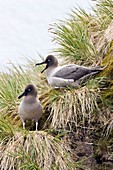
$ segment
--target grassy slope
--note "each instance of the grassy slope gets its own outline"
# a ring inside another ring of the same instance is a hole
[[[113,46],[113,21],[112,23],[113,15],[113,4],[112,0],[101,0],[95,10],[94,8],[95,15],[90,15],[81,9],[79,10],[73,9],[68,20],[63,21],[53,24],[51,29],[54,39],[59,46],[56,50],[66,63],[76,63],[86,65],[97,65],[99,64],[103,66],[108,65],[106,69],[98,76],[88,82],[85,86],[78,89],[68,89],[56,90],[50,87],[47,83],[44,75],[40,74],[41,67],[37,68],[34,67],[36,61],[29,60],[26,66],[16,66],[12,64],[12,69],[9,69],[9,74],[5,73],[0,73],[0,153],[0,168],[5,170],[14,169],[56,169],[67,170],[79,168],[85,169],[97,168],[110,169],[112,165],[109,161],[113,161],[113,143],[112,139],[113,135],[113,108],[112,104],[113,94],[113,77],[112,70],[113,60],[112,56]],[[26,85],[26,84],[32,82],[38,87],[38,95],[44,108],[44,112],[38,128],[42,130],[38,132],[29,132],[29,129],[33,130],[33,123],[32,125],[28,123],[28,130],[22,131],[21,122],[18,116],[17,111],[19,102],[17,98]],[[88,161],[96,163],[92,165]]]

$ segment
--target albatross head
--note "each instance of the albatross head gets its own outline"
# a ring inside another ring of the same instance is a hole
[[[40,72],[43,73],[48,67],[52,66],[57,67],[58,65],[58,60],[52,55],[48,55],[44,62],[38,63],[34,66],[45,64],[46,64],[46,67]]]
[[[28,84],[25,89],[23,93],[19,96],[18,95],[18,99],[23,98],[21,97],[31,95],[35,97],[37,96],[37,91],[36,87],[32,84]]]

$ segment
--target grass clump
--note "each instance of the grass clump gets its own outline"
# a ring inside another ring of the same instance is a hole
[[[33,132],[25,134],[19,133],[15,133],[14,137],[11,139],[3,149],[3,151],[0,157],[1,166],[1,170],[6,169],[4,170],[15,169],[15,167],[18,169],[43,169],[41,170],[55,169],[66,170],[76,169],[76,167],[71,168],[71,167],[68,166],[73,164],[71,157],[69,155],[69,149],[63,142],[52,136],[46,133],[46,132],[41,131],[39,132]]]
[[[0,119],[0,142],[3,142],[4,144],[14,136],[14,129],[10,123],[6,122],[6,120]]]
[[[90,14],[89,14],[82,9],[73,8],[73,9],[69,15],[68,19],[61,21],[52,25],[50,30],[53,35],[53,41],[55,41],[58,45],[58,46],[55,50],[55,52],[58,52],[60,56],[64,57],[65,61],[67,58],[67,62],[71,62],[69,61],[75,62],[79,64],[90,65],[94,64],[92,65],[100,64],[102,60],[102,57],[105,56],[105,52],[106,52],[109,46],[108,46],[110,42],[113,38],[112,29],[113,7],[113,1],[111,0],[101,0],[97,1],[97,8],[92,8],[92,9],[94,13]]]
[[[43,102],[43,100],[42,99],[43,104],[47,101],[48,102],[48,106],[47,108],[50,112],[50,114],[47,120],[46,124],[48,124],[48,120],[51,128],[58,129],[65,129],[68,127],[71,131],[75,126],[76,130],[79,126],[83,127],[88,126],[86,127],[90,126],[90,122],[92,118],[93,114],[98,108],[97,100],[98,96],[98,95],[97,91],[84,87],[82,88],[77,90],[73,89],[63,90],[52,90],[48,95],[48,100],[45,100],[45,97]],[[53,94],[54,98],[52,100],[52,96]],[[87,121],[87,126],[86,124]],[[50,101],[51,100],[53,101]],[[47,103],[46,104],[47,106]]]
[[[56,48],[55,52],[59,52],[60,56],[64,57],[65,55],[65,59],[69,60],[67,61],[70,62],[75,62],[87,64],[92,64],[94,59],[95,59],[95,49],[93,45],[92,43],[91,45],[90,39],[88,35],[88,28],[87,24],[83,24],[85,23],[81,21],[77,21],[74,16],[72,16],[72,18],[67,21],[62,21],[58,24],[54,24],[52,30],[53,28],[54,40],[59,46]],[[75,15],[74,10],[72,15],[74,15]],[[84,14],[85,16],[85,13]]]
[[[100,21],[101,27],[101,29],[106,29],[107,27],[113,19],[113,1],[111,0],[98,0],[97,3],[97,8],[94,10],[96,14]]]

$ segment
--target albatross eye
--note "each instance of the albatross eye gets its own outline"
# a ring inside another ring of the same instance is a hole
[[[46,61],[50,62],[52,60],[49,59]]]
[[[31,90],[29,87],[28,91],[30,92]]]

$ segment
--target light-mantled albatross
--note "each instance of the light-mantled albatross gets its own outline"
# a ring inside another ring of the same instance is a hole
[[[62,66],[58,66],[58,62],[57,58],[52,55],[48,55],[44,62],[38,63],[37,62],[36,66],[39,65],[46,64],[46,67],[40,72],[43,73],[46,69],[46,77],[49,84],[54,87],[66,87],[70,86],[74,87],[78,87],[82,84],[86,82],[88,78],[91,78],[91,76],[96,74],[102,71],[105,67],[101,68],[102,67],[91,67],[93,68],[78,65],[74,64],[71,64]]]
[[[37,91],[36,87],[32,84],[28,84],[25,89],[24,92],[17,98],[19,99],[24,96],[24,97],[20,104],[18,109],[18,113],[23,123],[23,127],[25,130],[25,124],[26,120],[34,120],[36,123],[36,131],[38,127],[38,121],[40,118],[42,114],[42,105],[41,105],[39,100],[37,98]]]

